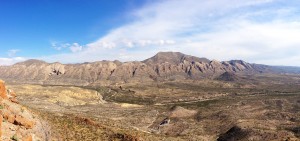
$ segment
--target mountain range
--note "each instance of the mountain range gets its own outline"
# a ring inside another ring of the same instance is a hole
[[[272,66],[248,63],[244,61],[240,60],[223,61],[211,60],[188,55],[178,52],[159,52],[154,56],[143,61],[122,62],[118,61],[100,61],[87,63],[75,64],[48,63],[40,60],[29,60],[9,66],[0,66],[0,78],[8,82],[41,84],[62,85],[76,85],[80,86],[85,85],[110,84],[115,83],[140,82],[157,81],[184,80],[189,79],[197,80],[202,79],[215,79],[225,73],[244,74],[273,73],[279,74],[280,73],[300,73],[300,68],[296,67],[288,67]]]

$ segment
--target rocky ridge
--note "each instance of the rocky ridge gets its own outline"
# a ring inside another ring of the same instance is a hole
[[[9,82],[28,83],[41,84],[64,85],[85,85],[108,84],[117,83],[138,82],[159,81],[192,79],[196,80],[205,78],[212,79],[226,72],[239,73],[255,73],[270,72],[270,67],[263,65],[251,64],[241,60],[225,61],[221,62],[216,60],[209,60],[205,58],[200,58],[193,56],[187,55],[177,52],[160,52],[152,57],[143,61],[124,62],[114,61],[101,61],[88,63],[76,64],[49,63],[38,60],[30,60],[10,66],[0,66],[0,78]]]
[[[50,131],[44,122],[38,118],[38,116],[33,113],[28,109],[18,104],[18,102],[16,98],[16,94],[11,90],[10,89],[6,89],[4,82],[5,81],[0,80],[0,141],[2,140],[6,141],[7,140],[21,140],[26,141],[45,140],[49,139],[49,131]]]

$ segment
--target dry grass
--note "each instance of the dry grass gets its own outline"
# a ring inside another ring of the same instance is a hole
[[[84,140],[133,140],[137,138],[145,140],[217,140],[221,134],[226,137],[231,128],[235,132],[247,133],[240,140],[265,140],[278,139],[282,140],[295,138],[300,135],[297,129],[300,127],[300,81],[292,76],[252,76],[250,80],[243,79],[239,82],[223,82],[210,80],[196,81],[189,81],[158,83],[149,83],[139,84],[135,83],[122,85],[122,90],[119,86],[97,87],[88,87],[52,86],[24,85],[11,85],[10,87],[16,91],[20,97],[20,102],[40,111],[46,111],[43,114],[45,118],[52,122],[54,127],[58,129],[57,133],[63,134],[62,139],[71,140],[77,136]],[[170,119],[170,124],[159,128],[159,123],[168,116]],[[108,103],[102,104],[96,103],[100,100],[96,93],[99,92]],[[175,106],[181,106],[183,109],[176,110]],[[53,115],[52,112],[58,112],[59,115]],[[292,77],[291,81],[288,77]]]
[[[52,103],[56,103],[65,105],[70,106],[80,105],[84,105],[88,103],[90,104],[94,104],[99,102],[99,96],[97,96],[97,92],[92,90],[84,89],[76,87],[56,86],[51,86],[31,85],[9,85],[8,87],[12,89],[17,92],[20,98],[33,97],[39,98],[41,100],[45,100],[48,102]]]

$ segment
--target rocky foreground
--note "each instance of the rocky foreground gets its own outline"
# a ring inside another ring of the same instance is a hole
[[[25,107],[22,107],[24,106],[18,104],[18,102],[16,98],[16,94],[11,90],[10,89],[6,89],[4,82],[0,80],[0,140],[6,141],[11,140],[19,141],[20,140],[24,141],[47,140],[49,139],[49,135],[50,133],[48,127],[45,122],[44,122],[35,114]]]

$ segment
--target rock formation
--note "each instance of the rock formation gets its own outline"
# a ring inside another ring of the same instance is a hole
[[[238,76],[236,74],[229,72],[224,72],[224,73],[220,75],[217,79],[217,80],[226,81],[237,81],[238,80]]]
[[[29,110],[21,105],[17,104],[16,95],[12,90],[7,90],[3,81],[0,80],[0,140],[21,140],[25,141],[40,140],[44,140],[48,139],[47,135],[49,131],[44,126],[46,125],[38,117]]]
[[[6,93],[6,89],[4,83],[4,81],[0,80],[0,97],[4,99],[7,99],[8,98]]]
[[[209,60],[205,58],[200,58],[176,52],[160,52],[152,57],[143,61],[124,62],[124,63],[117,61],[101,61],[89,63],[75,64],[45,63],[47,62],[36,60],[30,60],[10,66],[0,66],[0,78],[10,82],[23,83],[45,84],[62,85],[89,85],[118,83],[135,82],[158,81],[175,80],[194,79],[194,80],[206,78],[214,78],[226,72],[241,73],[258,73],[270,71],[268,66],[252,64],[239,60],[228,61],[220,62],[216,60]]]

